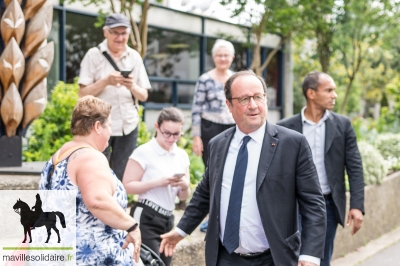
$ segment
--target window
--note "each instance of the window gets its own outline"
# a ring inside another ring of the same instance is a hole
[[[281,101],[280,97],[281,83],[280,79],[281,71],[281,67],[280,60],[282,51],[278,51],[273,57],[266,70],[267,95],[268,101],[268,106],[271,107],[276,107],[280,106]],[[267,49],[267,55],[271,50],[272,49]]]
[[[193,84],[181,83],[177,81],[164,82],[160,81],[151,81],[152,89],[150,90],[147,102],[152,103],[168,103],[187,104],[192,102],[194,90],[194,84],[200,74],[200,37],[190,35],[182,33],[157,29],[149,27],[147,52],[145,60],[145,64],[148,75],[152,77],[187,80],[193,80]],[[174,99],[173,91],[174,87],[177,89],[177,94]]]
[[[165,77],[178,79],[197,80],[200,74],[200,52],[199,47],[200,41],[199,37],[177,32],[161,30],[149,27],[147,52],[146,54],[145,65],[149,76]]]
[[[58,10],[53,10],[53,16],[52,27],[47,40],[49,42],[53,41],[54,43],[54,57],[52,65],[49,73],[47,77],[47,87],[48,97],[50,97],[50,93],[52,89],[56,86],[60,79],[60,47],[59,30],[60,26],[59,19],[59,15]]]
[[[95,28],[94,24],[98,19],[95,17],[68,12],[66,14],[66,41],[65,45],[66,51],[66,80],[68,83],[72,83],[75,77],[79,77],[80,65],[81,61],[86,53],[90,48],[98,46],[104,39],[103,33],[101,28]]]

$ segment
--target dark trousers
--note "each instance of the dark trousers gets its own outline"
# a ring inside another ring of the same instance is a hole
[[[208,120],[202,119],[201,122],[201,137],[203,144],[203,153],[202,157],[205,167],[207,167],[208,151],[208,144],[211,139],[217,135],[233,126],[235,126],[235,124],[220,124],[212,122]]]
[[[270,252],[265,254],[259,255],[261,256],[246,258],[248,257],[243,257],[235,253],[229,254],[227,250],[225,248],[220,242],[218,258],[217,266],[230,266],[234,265],[247,266],[275,266],[272,256]]]
[[[136,147],[137,142],[138,130],[138,126],[136,129],[127,135],[119,136],[114,136],[110,137],[109,141],[109,145],[103,152],[107,158],[109,162],[111,168],[115,173],[118,179],[122,181],[123,176],[127,162],[130,156]]]
[[[338,223],[336,219],[334,203],[332,199],[326,199],[325,201],[326,205],[327,221],[327,226],[325,242],[324,254],[324,258],[321,261],[321,262],[320,266],[330,266],[330,262],[332,257],[334,246],[334,242]],[[299,228],[300,232],[302,231],[302,227],[301,216],[299,213]]]
[[[165,257],[164,253],[160,254],[159,251],[161,240],[160,235],[168,232],[173,229],[174,223],[174,215],[168,217],[160,214],[149,207],[140,203],[136,203],[136,205],[132,208],[131,212],[131,216],[138,218],[135,212],[138,207],[142,208],[140,217],[139,221],[139,227],[141,231],[142,242],[156,253],[157,253],[166,266],[170,265],[173,257]]]

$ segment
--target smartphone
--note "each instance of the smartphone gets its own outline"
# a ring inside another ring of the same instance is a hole
[[[182,178],[185,174],[183,173],[176,173],[178,174],[174,174],[174,177]]]
[[[120,71],[122,75],[124,78],[128,78],[129,74],[133,71],[131,70],[122,70]]]

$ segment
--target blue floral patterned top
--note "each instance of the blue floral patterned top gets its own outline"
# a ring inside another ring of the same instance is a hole
[[[123,230],[115,229],[103,223],[90,212],[85,205],[82,199],[82,195],[78,187],[72,183],[69,178],[66,170],[68,157],[58,163],[51,178],[49,189],[54,190],[78,190],[76,198],[76,261],[77,265],[102,265],[106,266],[110,265],[127,265],[131,266],[133,263],[133,248],[131,244],[124,250],[121,248],[124,242],[127,233]],[[115,193],[113,197],[124,210],[127,206],[127,198],[125,189],[112,170],[111,170],[117,184]],[[52,157],[46,164],[42,172],[39,187],[40,190],[46,190],[48,182],[47,180],[48,172],[52,170],[53,166]]]

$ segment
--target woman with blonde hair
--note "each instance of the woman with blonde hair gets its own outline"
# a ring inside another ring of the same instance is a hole
[[[176,142],[181,138],[184,117],[182,113],[179,109],[173,107],[169,107],[162,110],[155,125],[156,133],[155,137],[150,141],[138,147],[131,155],[126,167],[123,179],[124,186],[129,194],[138,194],[138,201],[131,210],[131,214],[140,225],[144,244],[156,252],[167,266],[171,263],[171,257],[167,257],[163,254],[159,254],[159,250],[161,241],[160,235],[168,232],[174,227],[174,218],[173,211],[175,208],[175,198],[177,197],[181,200],[186,200],[190,194],[189,166],[190,162],[186,151],[176,146]]]
[[[110,168],[107,159],[102,152],[107,147],[111,132],[110,123],[111,105],[94,96],[86,96],[78,100],[72,114],[71,127],[73,140],[64,144],[49,160],[42,172],[39,186],[40,190],[76,190],[76,265],[132,265],[134,260],[139,263],[141,239],[141,233],[135,220],[125,212],[127,201],[126,193],[124,187]],[[133,243],[134,249],[128,243]]]

